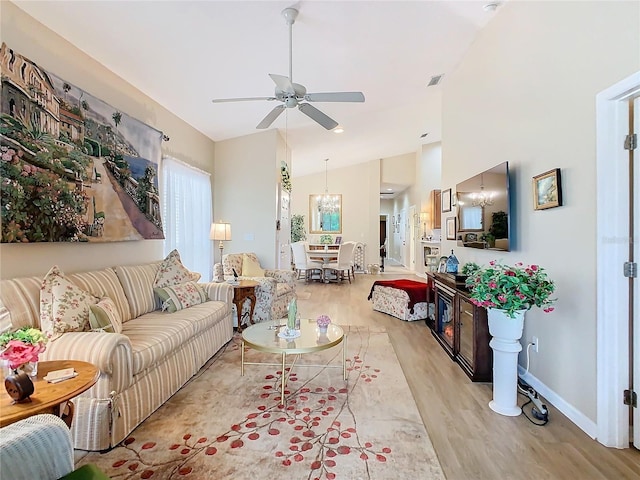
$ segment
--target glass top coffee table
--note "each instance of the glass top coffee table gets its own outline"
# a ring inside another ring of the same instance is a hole
[[[278,334],[286,329],[286,318],[273,321],[262,322],[251,326],[242,331],[241,360],[241,375],[244,375],[244,365],[269,365],[282,367],[281,404],[285,406],[285,386],[294,365],[302,354],[318,352],[342,344],[342,365],[318,365],[300,364],[299,366],[309,367],[342,368],[343,372],[343,380],[347,380],[346,361],[346,346],[347,340],[342,328],[338,325],[330,324],[325,332],[321,331],[317,326],[315,321],[310,319],[301,319],[300,326],[300,336],[293,338],[281,338]],[[281,355],[281,363],[245,362],[245,345],[259,351]],[[289,372],[286,371],[286,355],[297,355],[289,366]]]

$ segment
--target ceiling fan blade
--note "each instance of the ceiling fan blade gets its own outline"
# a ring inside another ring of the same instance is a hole
[[[317,102],[364,102],[365,98],[362,92],[328,92],[326,93],[310,93],[303,96],[306,101]]]
[[[306,103],[301,103],[298,108],[301,111],[326,129],[331,130],[339,125],[338,123],[316,108],[310,104]]]
[[[241,97],[239,98],[216,99],[211,100],[214,103],[239,102],[240,101],[250,101],[265,100],[272,101],[277,99],[274,97]]]
[[[283,92],[295,94],[295,90],[289,78],[285,76],[274,74],[268,74],[272,79],[276,85],[277,89]]]
[[[266,117],[257,125],[256,129],[265,129],[269,127],[278,117],[285,109],[285,105],[278,105],[268,113]]]

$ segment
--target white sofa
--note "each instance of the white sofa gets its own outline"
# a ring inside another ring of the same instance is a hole
[[[64,277],[75,285],[97,297],[107,296],[113,300],[123,322],[121,333],[110,333],[86,331],[65,333],[50,342],[39,360],[72,359],[86,361],[96,365],[100,372],[98,381],[91,389],[74,399],[75,409],[72,431],[74,448],[85,450],[102,450],[115,446],[189,380],[233,335],[232,307],[232,288],[223,283],[202,283],[209,301],[170,313],[160,311],[160,301],[154,296],[153,285],[161,262],[137,266],[119,266],[102,270],[74,274]],[[0,281],[0,331],[29,326],[40,327],[40,293],[42,278],[30,277]]]

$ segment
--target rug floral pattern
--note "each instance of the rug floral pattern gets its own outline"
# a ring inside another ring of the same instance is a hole
[[[364,327],[346,327],[348,331],[347,365],[348,381],[343,381],[341,368],[330,368],[322,365],[340,366],[342,354],[340,346],[317,354],[303,355],[290,372],[286,390],[286,406],[280,404],[281,367],[246,365],[244,378],[239,375],[240,339],[238,335],[202,369],[196,377],[140,426],[120,445],[106,453],[93,452],[81,458],[78,464],[96,463],[113,479],[161,479],[284,478],[328,480],[335,479],[440,479],[444,477],[386,332]],[[279,357],[246,349],[246,361],[277,362]],[[303,363],[318,365],[304,368]]]

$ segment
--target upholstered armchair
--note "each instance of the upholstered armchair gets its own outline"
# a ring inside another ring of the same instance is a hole
[[[70,430],[62,419],[50,414],[41,414],[24,419],[0,429],[0,470],[3,478],[9,478],[13,480],[108,480],[110,479],[93,464],[87,464],[74,471],[74,454]]]
[[[285,317],[287,313],[287,307],[290,301],[296,297],[296,272],[292,270],[262,269],[255,253],[235,253],[222,255],[222,265],[216,264],[214,268],[214,275],[219,275],[222,269],[223,280],[229,280],[234,278],[233,269],[237,272],[239,280],[246,279],[257,281],[259,285],[256,288],[256,304],[253,316],[254,323]],[[243,306],[242,314],[249,312],[249,299]]]

